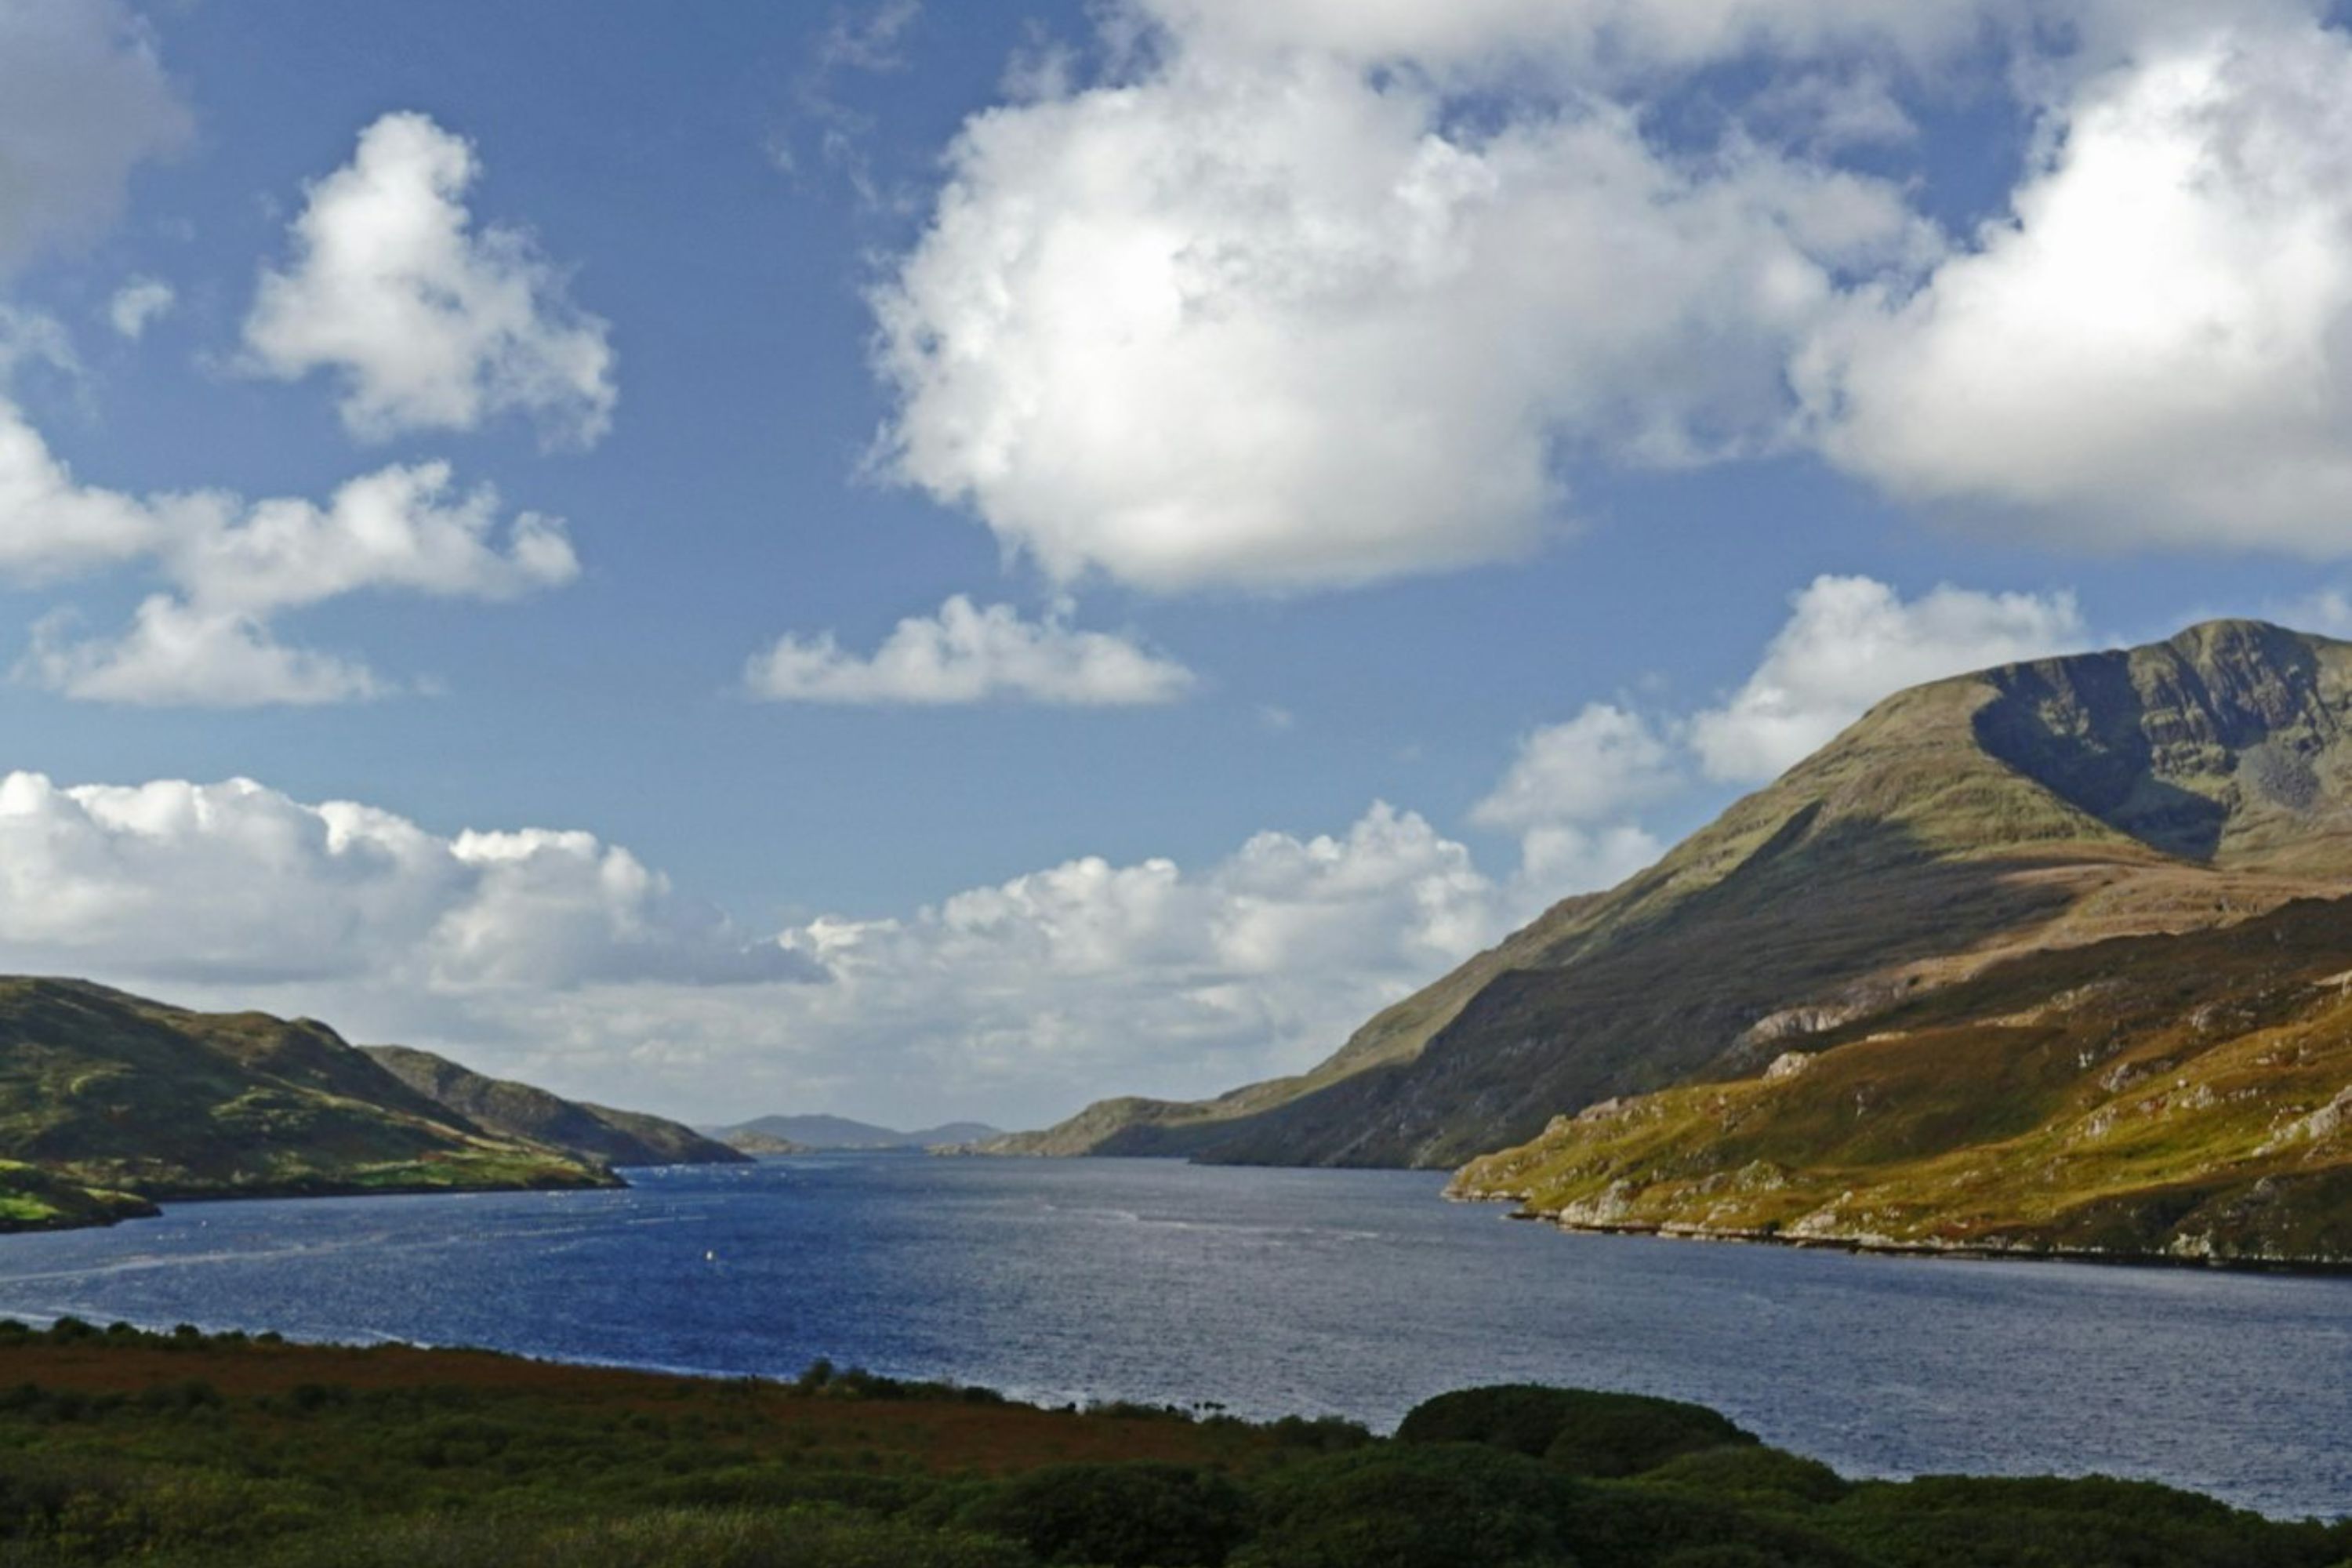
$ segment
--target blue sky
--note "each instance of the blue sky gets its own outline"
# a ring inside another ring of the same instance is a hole
[[[1612,880],[1902,684],[2002,658],[2158,636],[2216,612],[2349,626],[2336,563],[2352,547],[2352,37],[2313,6],[1990,0],[1921,12],[1894,0],[1552,0],[737,6],[512,5],[0,0],[0,708],[16,742],[0,810],[0,965],[83,973],[197,1002],[307,1012],[566,1089],[708,1119],[782,1109],[1036,1123],[1107,1092],[1203,1093],[1319,1059],[1361,1018],[1563,895]]]

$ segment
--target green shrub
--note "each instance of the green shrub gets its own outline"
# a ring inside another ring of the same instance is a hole
[[[1649,1396],[1516,1384],[1465,1390],[1428,1400],[1408,1414],[1396,1435],[1402,1443],[1475,1443],[1540,1458],[1571,1474],[1604,1478],[1640,1474],[1681,1456],[1728,1445],[1756,1445],[1759,1440],[1719,1414],[1703,1406]]]
[[[1139,1461],[1110,1464],[1067,1464],[1039,1469],[1005,1483],[963,1510],[961,1521],[968,1527],[1021,1542],[1045,1563],[1097,1565],[1101,1568],[1217,1568],[1244,1534],[1247,1504],[1240,1489],[1223,1476],[1185,1466]]]
[[[1537,1460],[1480,1445],[1385,1445],[1299,1462],[1261,1482],[1255,1538],[1231,1559],[1235,1568],[1564,1568],[1576,1562],[1567,1544],[1567,1528],[1580,1495],[1578,1484]]]
[[[1834,1503],[1852,1490],[1852,1485],[1825,1464],[1784,1450],[1762,1446],[1740,1445],[1705,1449],[1679,1457],[1643,1475],[1643,1483],[1769,1505]]]

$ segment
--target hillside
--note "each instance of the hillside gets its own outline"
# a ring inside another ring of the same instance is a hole
[[[257,1014],[200,1015],[77,980],[0,978],[0,1158],[36,1168],[27,1201],[48,1204],[77,1190],[95,1190],[89,1210],[68,1201],[61,1219],[27,1215],[29,1223],[56,1224],[138,1211],[140,1199],[481,1188],[577,1187],[615,1184],[609,1172],[543,1145],[488,1133],[416,1092],[320,1023]],[[20,1228],[3,1200],[0,1228]]]
[[[1055,1129],[993,1141],[992,1153],[1179,1154],[1215,1162],[1446,1166],[1535,1138],[1559,1114],[1685,1082],[1750,1078],[1806,1033],[1852,1026],[1968,981],[2001,961],[2126,936],[2193,932],[2257,917],[2293,900],[2352,892],[2352,645],[2238,620],[2207,624],[2148,647],[2019,664],[1931,683],[1892,696],[1822,750],[1614,889],[1564,901],[1509,940],[1370,1021],[1314,1071],[1196,1103],[1106,1101]]]
[[[363,1052],[402,1082],[482,1131],[554,1147],[585,1162],[617,1167],[744,1163],[751,1156],[679,1124],[656,1116],[569,1100],[528,1084],[489,1078],[433,1053],[404,1047],[361,1047]]]
[[[2017,959],[1865,1020],[1793,1037],[1761,1073],[1590,1106],[1523,1146],[1475,1161],[1455,1177],[1454,1196],[1517,1201],[1525,1213],[1577,1227],[1891,1247],[2352,1264],[2352,900],[2302,901],[2231,927],[2175,936],[2132,937]]]

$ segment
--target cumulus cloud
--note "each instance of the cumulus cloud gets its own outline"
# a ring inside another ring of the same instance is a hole
[[[2078,547],[2352,552],[2352,33],[2312,0],[1980,0],[1944,6],[1877,0],[1129,0],[1108,8],[1097,70],[1070,63],[963,126],[927,228],[876,292],[879,373],[897,406],[878,455],[884,471],[977,517],[1062,582],[1098,574],[1156,590],[1339,585],[1510,557],[1575,521],[1571,481],[1592,464],[1680,464],[1816,447],[1846,470],[1969,525]],[[1948,235],[1924,215],[1932,167],[1910,184],[1863,176],[1847,150],[1910,137],[1913,110],[1961,70],[2037,127],[2009,213],[1972,234]],[[1673,110],[1703,76],[1717,130]]]
[[[1595,702],[1568,721],[1538,729],[1521,741],[1515,761],[1495,790],[1472,808],[1472,820],[1483,826],[1522,830],[1549,824],[1589,824],[1607,820],[1650,803],[1676,787],[1679,782],[1669,743],[1644,717],[1613,704]]]
[[[366,667],[314,650],[290,647],[277,641],[265,623],[249,611],[198,608],[163,594],[143,600],[130,628],[116,637],[77,641],[69,636],[70,618],[55,616],[37,624],[31,648],[16,667],[16,677],[79,700],[151,707],[205,707],[307,706],[368,699],[386,694],[388,688]]]
[[[291,226],[295,255],[287,269],[264,269],[244,337],[251,363],[260,373],[292,381],[321,368],[336,373],[343,384],[342,418],[352,432],[372,440],[422,428],[472,430],[504,412],[531,415],[550,437],[590,445],[605,433],[617,395],[606,322],[571,305],[565,277],[521,230],[493,226],[476,230],[464,199],[480,171],[472,145],[420,113],[391,113],[364,130],[352,162],[310,187],[307,206]]]
[[[830,632],[812,637],[789,634],[749,661],[744,680],[751,694],[769,700],[851,704],[951,705],[1008,700],[1071,706],[1119,706],[1163,703],[1181,698],[1196,685],[1192,671],[1121,637],[1074,628],[1058,614],[1040,621],[1024,620],[1010,605],[980,607],[959,595],[947,600],[935,616],[904,618],[870,658],[845,652]]]
[[[1538,729],[1522,739],[1513,762],[1496,785],[1469,814],[1473,824],[1518,834],[1522,856],[1516,888],[1520,912],[1527,915],[1565,895],[1610,887],[1656,860],[1665,847],[1636,820],[1643,810],[1680,792],[1688,784],[1672,738],[1647,717],[1615,704],[1594,702],[1569,721]]]
[[[1906,603],[1888,584],[1867,578],[1824,575],[1790,598],[1792,616],[1770,643],[1754,673],[1723,705],[1694,715],[1687,736],[1709,778],[1747,784],[1769,779],[1816,750],[1882,698],[1907,686],[2001,663],[2074,651],[2086,641],[2084,625],[2073,594],[1988,594],[1943,585]]]
[[[632,979],[707,983],[806,978],[810,965],[774,944],[748,942],[716,914],[685,900],[626,851],[586,834],[531,830],[438,837],[394,815],[344,801],[308,805],[249,780],[62,788],[37,773],[0,777],[0,933],[12,966],[171,979],[210,984],[268,985],[332,979],[454,992],[511,987],[554,989]]]
[[[47,247],[89,238],[112,220],[121,208],[128,179],[136,165],[183,146],[191,132],[191,119],[170,84],[144,25],[119,0],[79,0],[69,5],[32,0],[0,0],[0,273]]]
[[[118,702],[225,706],[328,701],[381,694],[387,687],[360,665],[278,644],[267,625],[272,614],[371,589],[498,600],[566,583],[579,566],[561,521],[528,512],[506,521],[491,489],[458,493],[446,464],[395,466],[346,483],[325,506],[296,498],[249,502],[219,490],[139,497],[80,482],[14,405],[0,398],[0,573],[35,580],[104,566],[145,563],[171,582],[178,593],[150,597],[120,639],[74,643],[61,620],[47,621],[16,674],[74,697]]]
[[[121,337],[134,342],[142,338],[150,325],[170,313],[176,304],[176,292],[169,283],[151,278],[136,278],[124,283],[110,299],[107,311],[109,323]]]
[[[1083,858],[949,897],[897,920],[816,919],[755,938],[681,893],[627,850],[586,833],[529,829],[437,834],[387,811],[343,801],[308,805],[253,782],[62,787],[36,773],[0,777],[0,942],[9,967],[88,974],[192,1003],[321,1016],[354,1037],[441,1046],[477,1066],[541,1077],[553,1087],[714,1117],[741,1110],[748,1094],[781,1105],[825,1098],[1041,1121],[1100,1089],[1203,1093],[1319,1059],[1368,1016],[1503,934],[1507,895],[1421,816],[1378,805],[1338,835],[1260,834],[1206,866]]]
[[[1212,1093],[1249,1077],[1303,1068],[1332,1049],[1363,1019],[1502,934],[1503,891],[1477,870],[1468,851],[1412,814],[1377,805],[1342,835],[1258,834],[1223,860],[1192,872],[1163,858],[1118,867],[1091,857],[954,896],[899,921],[815,921],[787,934],[793,947],[825,963],[836,984],[796,997],[793,1034],[861,1051],[900,1041],[928,1073],[976,1084],[998,1078],[1042,1104],[1067,1109],[1075,1083],[1171,1094]]]
[[[1672,464],[1775,447],[1788,432],[1785,362],[1835,296],[1834,272],[1917,247],[1926,235],[1893,185],[1738,144],[1702,157],[1673,157],[1651,144],[1636,111],[1587,94],[1485,132],[1468,127],[1412,75],[1373,73],[1331,50],[1224,52],[1197,47],[1190,31],[1143,77],[990,110],[964,126],[928,230],[873,299],[881,329],[878,366],[898,405],[881,458],[889,472],[944,501],[971,506],[1002,539],[1066,582],[1095,571],[1154,589],[1348,584],[1524,552],[1563,518],[1563,456],[1602,447],[1622,460]]]
[[[1802,370],[1834,459],[1904,495],[2023,514],[2036,537],[2103,546],[2253,547],[2336,557],[2352,546],[2352,36],[2306,16],[2282,21],[2260,8],[2147,40],[2129,62],[2084,80],[2051,111],[2039,163],[2012,197],[2013,212],[1904,296],[1867,300],[1814,348]]]

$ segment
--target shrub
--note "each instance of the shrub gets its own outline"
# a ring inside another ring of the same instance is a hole
[[[1045,1563],[1098,1565],[1102,1568],[1213,1568],[1223,1563],[1245,1531],[1246,1500],[1235,1484],[1221,1475],[1184,1466],[1140,1461],[1111,1464],[1068,1464],[1038,1469],[1007,1483],[965,1508],[961,1520],[965,1526],[1022,1542]]]
[[[1826,1464],[1780,1449],[1760,1446],[1729,1446],[1701,1450],[1676,1458],[1643,1475],[1643,1483],[1769,1505],[1777,1503],[1823,1504],[1835,1502],[1848,1493],[1853,1486]]]
[[[1727,1445],[1756,1445],[1759,1440],[1715,1411],[1698,1405],[1649,1396],[1516,1384],[1466,1390],[1429,1399],[1408,1414],[1396,1435],[1404,1444],[1475,1443],[1540,1458],[1571,1474],[1604,1478],[1640,1474],[1683,1455]]]
[[[1581,1490],[1576,1483],[1537,1460],[1479,1445],[1382,1445],[1302,1462],[1267,1478],[1260,1489],[1259,1527],[1252,1542],[1231,1559],[1235,1568],[1551,1568],[1574,1563],[1566,1537]]]

